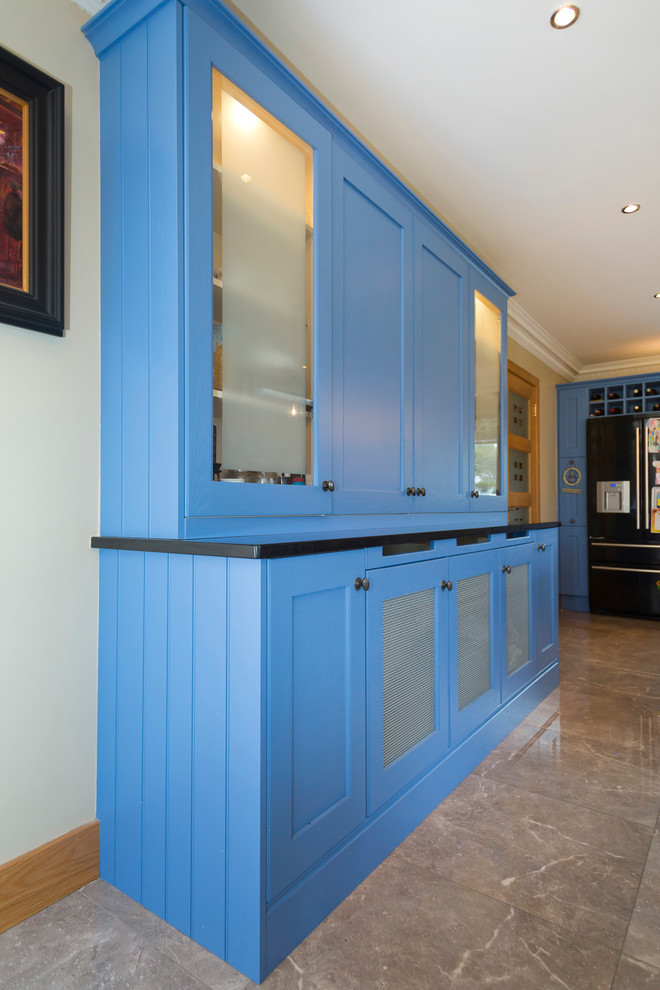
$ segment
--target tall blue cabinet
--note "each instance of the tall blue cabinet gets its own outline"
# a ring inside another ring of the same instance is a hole
[[[508,526],[506,488],[506,303],[512,291],[448,229],[218,0],[112,0],[84,29],[101,62],[102,252],[102,472],[100,590],[98,807],[102,877],[257,981],[263,979],[558,682],[556,523]],[[233,181],[243,203],[259,193],[263,172],[231,173],[230,137],[219,142],[215,124],[236,103],[270,127],[292,164],[282,175],[304,174],[296,204],[273,210],[291,242],[267,229],[255,253],[271,251],[273,272],[288,251],[304,267],[305,303],[295,306],[267,266],[250,282],[250,305],[272,337],[252,353],[266,378],[252,394],[236,392],[243,368],[231,315],[247,302],[236,289],[244,260],[227,247],[233,204],[224,194]],[[268,443],[260,443],[267,465],[232,463],[230,417],[241,426],[264,407],[267,419],[291,426],[292,452],[282,446],[280,471]],[[286,355],[275,334],[301,337]]]

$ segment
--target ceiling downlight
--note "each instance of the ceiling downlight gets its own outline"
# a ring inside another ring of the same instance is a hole
[[[580,8],[573,4],[565,4],[555,10],[550,19],[550,23],[552,27],[559,30],[567,28],[575,24],[580,14]]]
[[[636,203],[631,203],[624,206],[620,211],[625,214],[632,214],[637,212],[640,208],[640,204]]]

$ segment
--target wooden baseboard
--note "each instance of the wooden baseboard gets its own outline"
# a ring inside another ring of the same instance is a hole
[[[94,822],[80,827],[52,841],[0,866],[0,933],[8,929],[91,881],[99,877],[99,822]]]

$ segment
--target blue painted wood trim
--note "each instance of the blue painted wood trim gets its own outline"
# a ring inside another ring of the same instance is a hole
[[[182,147],[180,5],[172,2],[161,7],[101,60],[102,255],[102,303],[101,444],[102,478],[101,513],[102,528],[115,533],[178,537],[182,523],[183,468],[180,462],[183,430],[182,269],[182,187],[181,164]]]
[[[508,296],[514,295],[513,290],[468,247],[459,238],[435,213],[413,194],[409,187],[396,176],[375,153],[368,149],[290,69],[232,12],[216,0],[189,0],[188,6],[268,74],[279,87],[287,92],[325,127],[331,130],[336,140],[350,153],[356,156],[393,189],[403,196],[418,215],[440,229],[449,242]],[[114,42],[161,5],[163,0],[114,0],[82,28],[98,56],[102,56]]]
[[[227,560],[111,551],[101,553],[98,786],[98,812],[101,828],[101,876],[223,958],[226,953],[225,883],[227,850],[226,755],[227,638],[226,634]],[[236,665],[244,659],[239,646]],[[258,579],[261,565],[252,565]]]
[[[227,776],[226,807],[227,811],[226,910],[227,925],[225,958],[229,964],[259,982],[264,976],[265,941],[263,937],[266,899],[266,837],[263,825],[266,820],[266,709],[265,702],[267,667],[265,645],[267,610],[263,595],[265,565],[243,560],[232,560],[228,562],[227,639]]]
[[[559,669],[557,663],[540,675],[526,688],[448,755],[445,760],[374,816],[337,851],[268,908],[266,927],[267,946],[264,975],[270,972],[364,879],[400,844],[403,840],[512,730],[531,711],[559,684]]]

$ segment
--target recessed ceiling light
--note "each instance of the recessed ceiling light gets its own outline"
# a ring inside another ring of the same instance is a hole
[[[630,203],[622,208],[621,212],[625,214],[631,214],[637,212],[640,208],[640,204],[636,203]]]
[[[569,27],[575,23],[579,17],[580,11],[576,5],[570,4],[566,4],[555,10],[550,19],[551,26],[556,29],[563,29]]]
[[[660,292],[654,294],[654,298],[659,299],[660,299]]]

